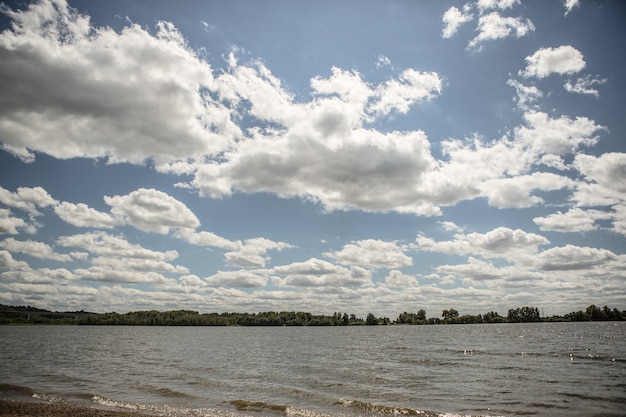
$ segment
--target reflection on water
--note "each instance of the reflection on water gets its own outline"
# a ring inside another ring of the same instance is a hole
[[[208,415],[362,415],[417,414],[434,416],[449,413],[464,415],[622,415],[626,405],[626,323],[555,323],[420,326],[375,326],[323,328],[149,327],[0,327],[0,398],[21,398],[36,394],[40,400],[80,402],[115,408],[132,408],[154,412],[175,409],[180,416],[203,411]]]

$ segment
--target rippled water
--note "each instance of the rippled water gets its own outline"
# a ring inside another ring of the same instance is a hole
[[[410,414],[439,415],[464,415],[613,416],[626,415],[626,323],[561,323],[417,326],[307,327],[130,327],[46,326],[0,327],[0,398],[21,398],[34,396],[35,400],[76,402],[101,407],[130,408],[168,415],[256,415],[294,415],[325,416]]]

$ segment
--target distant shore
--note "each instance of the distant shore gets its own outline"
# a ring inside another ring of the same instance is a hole
[[[149,415],[140,412],[108,410],[75,405],[63,404],[51,404],[31,402],[20,401],[0,400],[0,417],[145,417]]]

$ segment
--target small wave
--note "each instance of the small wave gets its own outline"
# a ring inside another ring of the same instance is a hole
[[[266,410],[282,412],[286,412],[289,408],[288,406],[272,404],[267,403],[260,401],[234,400],[227,402],[232,405],[239,411],[261,411]]]
[[[60,397],[51,394],[34,392],[33,394],[32,392],[32,398],[53,404],[56,403],[64,403],[65,401]]]
[[[178,391],[163,387],[159,387],[161,388],[155,388],[153,391],[158,394],[165,397],[180,398],[195,398],[194,396],[183,392]]]
[[[32,389],[27,387],[16,385],[9,384],[5,383],[0,383],[0,392],[8,392],[14,394],[24,394],[29,396],[33,394],[34,393]]]
[[[424,410],[418,410],[410,408],[388,406],[366,402],[355,400],[349,400],[341,399],[335,404],[369,413],[373,413],[395,415],[418,415],[430,417],[439,417],[441,414],[429,412]]]
[[[351,408],[370,414],[391,415],[413,415],[429,417],[470,417],[466,415],[450,413],[443,413],[424,410],[420,410],[406,407],[389,406],[354,400],[347,400],[341,399],[335,404]]]

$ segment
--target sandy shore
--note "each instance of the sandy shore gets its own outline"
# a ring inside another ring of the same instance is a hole
[[[137,412],[118,411],[98,409],[65,404],[49,404],[30,402],[0,400],[0,417],[95,417],[145,417],[149,415]]]

